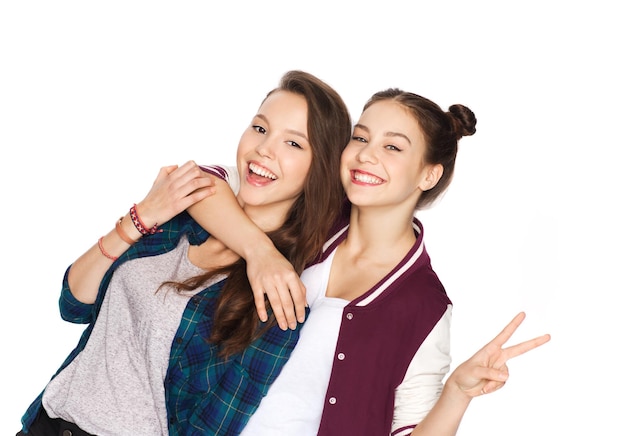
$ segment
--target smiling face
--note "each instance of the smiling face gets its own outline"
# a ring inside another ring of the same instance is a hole
[[[308,106],[305,98],[300,95],[281,90],[270,94],[261,105],[258,112],[240,139],[237,155],[237,163],[241,181],[238,197],[243,204],[246,211],[256,222],[267,230],[280,226],[292,204],[302,192],[313,159],[313,151],[307,135]]]
[[[413,210],[422,191],[432,188],[439,179],[438,166],[424,163],[425,141],[422,131],[416,119],[404,106],[391,100],[384,100],[375,103],[364,111],[354,129],[352,138],[343,152],[341,162],[341,177],[344,188],[352,204],[356,206],[372,206],[379,207],[405,205],[408,210]]]

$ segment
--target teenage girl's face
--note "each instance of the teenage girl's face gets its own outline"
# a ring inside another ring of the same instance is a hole
[[[271,216],[283,219],[293,203],[302,192],[306,178],[312,162],[313,151],[308,139],[307,126],[308,106],[304,97],[287,91],[277,91],[268,96],[241,137],[237,153],[237,163],[241,181],[238,197],[248,213],[252,211],[272,212]]]
[[[375,103],[363,112],[354,129],[352,138],[342,153],[341,164],[341,177],[344,188],[352,204],[359,206],[393,206],[404,203],[409,210],[413,210],[422,191],[431,188],[429,180],[429,170],[433,166],[424,164],[425,140],[421,129],[416,119],[403,105],[392,101],[386,100]]]

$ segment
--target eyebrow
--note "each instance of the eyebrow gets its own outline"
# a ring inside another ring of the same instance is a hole
[[[307,136],[301,132],[297,131],[298,130],[287,129],[286,132],[300,137],[307,141],[308,143],[309,141]],[[262,114],[257,114],[256,116],[264,121],[269,125],[271,124],[267,117]]]
[[[386,137],[399,137],[403,138],[410,144],[412,144],[411,141],[408,136],[402,133],[398,132],[389,131],[384,133],[385,138]],[[355,124],[354,128],[359,128],[364,130],[369,133],[371,131],[365,126],[359,123]]]

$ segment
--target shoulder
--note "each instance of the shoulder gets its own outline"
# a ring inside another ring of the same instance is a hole
[[[237,193],[239,189],[239,174],[236,166],[214,165],[199,165],[200,169],[228,183],[232,190]]]

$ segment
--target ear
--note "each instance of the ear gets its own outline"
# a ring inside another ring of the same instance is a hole
[[[439,181],[443,174],[443,166],[440,164],[436,164],[434,165],[430,165],[425,168],[425,177],[421,182],[419,186],[422,191],[427,191],[435,187]]]

